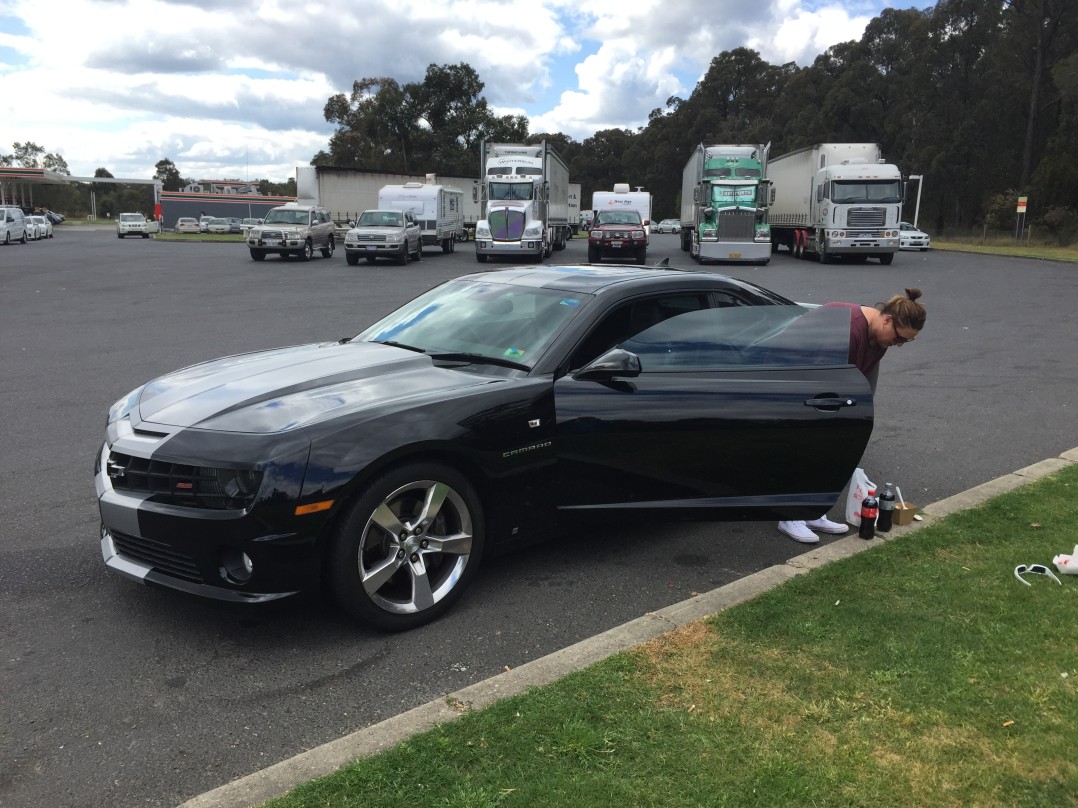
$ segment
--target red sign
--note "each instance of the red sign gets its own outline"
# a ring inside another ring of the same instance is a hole
[[[1018,199],[1017,210],[1018,213],[1025,213],[1027,208],[1027,203],[1028,197],[1024,196],[1020,196]]]

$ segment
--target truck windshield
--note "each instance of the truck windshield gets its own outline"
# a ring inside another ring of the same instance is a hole
[[[734,186],[720,185],[712,187],[712,204],[717,207],[728,207],[732,205],[755,206],[756,202],[756,185]]]
[[[832,182],[831,202],[842,204],[870,202],[875,203],[897,203],[902,201],[901,186],[899,180],[881,180],[877,181],[836,181]]]
[[[760,168],[739,166],[736,167],[725,166],[721,167],[716,167],[706,168],[703,173],[704,178],[759,178],[762,173]]]
[[[533,183],[489,182],[489,198],[493,200],[528,200],[532,199]]]
[[[308,224],[308,214],[306,210],[296,209],[274,209],[268,212],[263,223],[268,224]]]

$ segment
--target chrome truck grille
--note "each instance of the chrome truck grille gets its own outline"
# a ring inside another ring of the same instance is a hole
[[[847,227],[852,228],[883,228],[886,218],[886,210],[883,208],[874,208],[850,208],[847,214]]]
[[[752,241],[755,234],[755,214],[751,212],[740,211],[719,212],[717,233],[719,241]]]

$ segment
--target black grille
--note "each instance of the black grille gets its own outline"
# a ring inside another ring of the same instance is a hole
[[[187,555],[179,552],[165,543],[115,532],[110,533],[117,552],[120,556],[142,563],[162,572],[193,582],[202,583],[204,580],[194,559]]]
[[[261,233],[261,239],[276,239],[278,240],[283,239],[284,236],[282,231],[278,230],[263,230]]]
[[[728,241],[732,240],[743,241],[751,241],[755,234],[755,214],[747,211],[732,211],[728,212],[720,212],[718,219],[718,236],[720,240]]]
[[[114,489],[139,493],[150,493],[152,501],[166,504],[215,510],[246,509],[253,504],[262,476],[261,472],[195,466],[136,457],[113,451],[109,456],[107,472]]]
[[[885,209],[881,208],[853,208],[848,211],[847,220],[847,226],[853,228],[860,228],[883,227],[885,222]]]

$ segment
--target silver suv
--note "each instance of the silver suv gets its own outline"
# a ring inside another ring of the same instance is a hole
[[[406,265],[411,255],[416,261],[422,260],[422,229],[411,210],[387,210],[365,210],[346,234],[345,242],[346,260],[349,265],[357,265],[361,256],[369,263],[374,263],[378,257],[394,258],[399,265]]]
[[[335,225],[328,211],[321,207],[288,204],[271,209],[266,215],[261,225],[251,227],[245,238],[253,260],[261,261],[270,253],[276,253],[285,258],[292,254],[304,261],[310,260],[317,248],[325,259],[331,257],[335,248]]]

